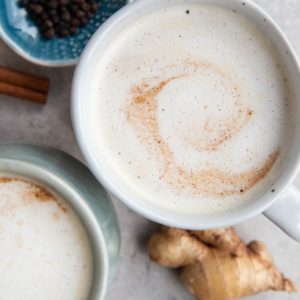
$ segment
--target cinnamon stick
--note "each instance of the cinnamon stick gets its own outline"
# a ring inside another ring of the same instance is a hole
[[[47,94],[42,92],[36,91],[31,89],[18,86],[9,83],[1,82],[0,83],[0,93],[29,100],[32,101],[45,104],[47,100]]]
[[[48,92],[49,84],[49,79],[42,77],[33,75],[18,71],[16,71],[6,67],[0,67],[0,82],[3,82],[30,89],[36,91],[46,93]]]

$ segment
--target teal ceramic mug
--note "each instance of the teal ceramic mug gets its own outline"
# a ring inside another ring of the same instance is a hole
[[[112,202],[102,187],[86,167],[76,159],[67,154],[52,148],[18,144],[5,144],[0,146],[0,173],[11,174],[14,176],[28,179],[48,188],[56,193],[70,205],[77,214],[86,230],[89,238],[93,254],[93,283],[88,300],[97,300],[104,299],[105,294],[115,272],[118,258],[120,242],[120,233],[116,214]]]

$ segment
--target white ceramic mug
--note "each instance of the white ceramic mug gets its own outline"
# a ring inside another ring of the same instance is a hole
[[[292,184],[300,166],[300,142],[299,121],[295,122],[296,130],[293,145],[287,158],[282,173],[275,182],[273,188],[247,204],[235,208],[231,211],[204,216],[186,215],[169,211],[165,209],[155,207],[148,203],[143,203],[134,195],[129,195],[122,186],[118,186],[114,180],[108,176],[101,164],[92,151],[90,146],[94,141],[88,139],[86,121],[88,117],[85,113],[85,91],[89,84],[84,76],[93,68],[94,59],[106,51],[105,45],[123,28],[132,21],[152,10],[168,5],[184,3],[209,3],[228,8],[244,15],[259,27],[273,42],[277,48],[295,89],[296,99],[295,108],[296,120],[300,120],[299,102],[300,98],[300,74],[299,65],[294,51],[282,32],[270,17],[260,7],[248,0],[139,0],[127,5],[101,26],[91,39],[83,53],[75,73],[72,95],[72,113],[73,123],[79,144],[86,160],[93,173],[111,193],[135,211],[154,221],[171,226],[192,229],[205,229],[233,225],[244,221],[258,214],[263,213],[289,235],[300,243],[300,193]]]

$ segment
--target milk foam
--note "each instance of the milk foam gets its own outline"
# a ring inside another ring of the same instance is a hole
[[[87,235],[78,217],[66,202],[50,194],[44,189],[29,182],[0,176],[0,278],[0,299],[12,300],[19,299],[33,300],[40,299],[48,300],[52,299],[77,300],[88,299],[92,281],[92,254]]]
[[[288,147],[290,132],[290,124],[288,120],[290,97],[288,79],[284,73],[278,53],[269,39],[251,22],[236,12],[215,6],[199,4],[171,6],[145,15],[122,30],[107,47],[106,51],[95,60],[94,69],[87,75],[88,89],[85,103],[90,146],[95,156],[99,158],[109,178],[144,202],[152,203],[158,207],[189,214],[210,213],[226,210],[248,201],[265,189],[269,189],[280,170],[280,161]]]

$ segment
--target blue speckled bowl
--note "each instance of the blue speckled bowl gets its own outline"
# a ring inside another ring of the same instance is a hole
[[[18,7],[18,0],[0,0],[0,36],[13,50],[24,58],[36,64],[47,66],[66,66],[76,64],[81,53],[91,36],[101,24],[115,12],[129,1],[123,0],[100,0],[100,8],[97,13],[90,21],[88,25],[80,28],[77,34],[73,36],[64,38],[55,38],[50,40],[46,40],[42,38],[33,22],[27,16],[26,10]]]

